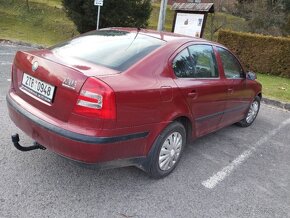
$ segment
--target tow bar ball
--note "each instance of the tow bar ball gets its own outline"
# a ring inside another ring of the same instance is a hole
[[[32,146],[24,147],[19,144],[20,138],[19,140],[19,136],[20,135],[16,134],[11,136],[12,140],[13,143],[15,147],[19,150],[24,152],[38,149],[45,150],[46,148],[38,143],[36,142],[34,142]]]

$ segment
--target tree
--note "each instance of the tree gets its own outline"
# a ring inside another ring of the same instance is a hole
[[[30,9],[29,2],[30,1],[26,0],[26,5],[28,12]]]
[[[282,4],[283,2],[285,12],[288,12],[289,14],[290,10],[290,0],[282,0]]]
[[[151,5],[151,0],[104,0],[104,4],[101,8],[100,21],[100,28],[116,26],[115,27],[121,26],[122,27],[145,27],[149,24],[147,22],[150,16],[152,8]],[[96,29],[97,12],[97,8],[94,4],[94,0],[62,0],[63,5],[66,10],[67,14],[75,24],[79,32],[82,33],[95,29]]]
[[[290,37],[290,0],[282,0],[284,8],[284,11],[286,15],[285,21],[285,25],[283,26],[284,34],[285,35],[289,35]]]
[[[210,22],[210,27],[209,25],[210,31],[210,40],[214,40],[213,39],[214,34],[226,25],[227,25],[228,21],[227,23],[227,17],[225,16],[219,16],[221,17],[216,16],[216,13],[212,13],[214,14],[209,14]]]
[[[285,31],[285,27],[287,20],[287,12],[285,12],[287,4],[286,3],[290,0],[239,0],[237,8],[237,15],[243,17],[247,20],[250,31],[256,33],[266,34],[278,36],[287,34]]]

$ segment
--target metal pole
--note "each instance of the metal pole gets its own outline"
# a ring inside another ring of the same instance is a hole
[[[164,28],[166,13],[167,4],[168,0],[162,0],[161,3],[160,7],[160,11],[159,16],[157,29],[158,31],[162,31]]]
[[[99,25],[100,13],[100,6],[98,6],[98,10],[97,19],[97,25],[96,29],[98,30],[99,29]]]

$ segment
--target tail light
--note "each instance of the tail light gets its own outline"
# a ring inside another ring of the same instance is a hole
[[[102,119],[116,119],[116,109],[115,96],[114,92],[108,85],[101,81],[95,78],[91,77],[87,79],[87,80],[83,86],[78,97],[77,102],[74,109],[74,113],[86,116],[91,117]]]

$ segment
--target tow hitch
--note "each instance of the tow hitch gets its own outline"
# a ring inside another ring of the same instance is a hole
[[[13,143],[16,148],[21,151],[26,152],[24,151],[29,151],[38,149],[45,150],[46,148],[38,143],[36,142],[34,142],[34,144],[32,146],[24,147],[19,144],[20,138],[19,140],[19,136],[20,135],[16,134],[11,136],[12,140]]]

